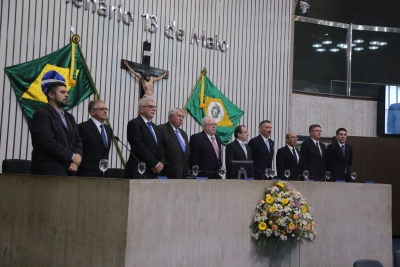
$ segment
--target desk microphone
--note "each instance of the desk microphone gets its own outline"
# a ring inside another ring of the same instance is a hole
[[[264,171],[264,174],[259,168],[258,169],[254,163],[253,165],[254,169],[255,167],[257,171],[258,171],[263,175],[263,180],[269,180],[267,179],[269,178],[265,179],[264,177],[266,176]]]
[[[129,148],[116,136],[114,136],[114,139],[122,144],[130,153],[131,156],[132,154],[132,156],[138,163],[140,162]]]

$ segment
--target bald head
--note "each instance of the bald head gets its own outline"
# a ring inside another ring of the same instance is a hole
[[[294,147],[297,145],[297,134],[294,132],[288,132],[286,135],[286,142],[289,146]]]

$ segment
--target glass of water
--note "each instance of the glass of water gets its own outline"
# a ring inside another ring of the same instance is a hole
[[[351,175],[351,177],[354,181],[357,177],[357,173],[356,172],[352,172]]]
[[[308,179],[309,175],[309,171],[308,170],[304,170],[303,173],[304,178],[305,180],[309,180],[309,177]]]
[[[271,169],[270,168],[266,168],[265,171],[265,175],[269,181],[269,177],[271,176]]]
[[[199,172],[199,166],[197,165],[193,165],[192,167],[192,171],[193,175],[195,175],[196,178]]]
[[[325,176],[327,180],[329,180],[331,176],[331,172],[330,171],[326,171]]]
[[[288,177],[290,176],[290,170],[285,170],[284,173],[284,175],[288,181]]]
[[[225,174],[225,170],[224,167],[219,167],[218,172],[221,177],[221,180],[224,174]]]
[[[138,171],[141,175],[141,179],[144,178],[142,177],[144,172],[145,172],[146,168],[146,166],[145,162],[139,162],[138,165]]]
[[[271,169],[270,172],[271,179],[274,179],[275,175],[275,170],[273,169]]]
[[[103,173],[103,179],[104,177],[105,171],[109,168],[109,164],[108,159],[101,159],[99,163],[99,167],[100,169]]]

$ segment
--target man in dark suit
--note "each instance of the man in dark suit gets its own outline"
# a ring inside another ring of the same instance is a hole
[[[218,169],[222,166],[221,149],[221,141],[219,137],[215,135],[216,129],[217,124],[214,118],[210,117],[203,117],[202,123],[203,131],[199,133],[192,135],[189,142],[190,150],[189,165],[191,169],[193,165],[198,165],[200,171],[198,175],[200,177],[207,177],[210,179],[214,179],[219,178]]]
[[[325,145],[320,142],[321,134],[321,126],[317,124],[314,124],[309,127],[310,138],[305,141],[301,144],[300,155],[300,163],[301,175],[305,169],[309,171],[309,179],[320,180],[325,178],[326,166],[326,156]]]
[[[300,151],[298,151],[296,147],[297,143],[297,136],[295,132],[290,132],[286,134],[286,145],[277,151],[276,161],[277,171],[278,177],[282,179],[286,179],[284,174],[285,170],[289,170],[290,174],[287,180],[298,180],[299,170],[299,159]]]
[[[331,172],[331,180],[333,181],[340,180],[344,180],[348,182],[352,181],[350,180],[350,168],[352,164],[352,155],[353,157],[352,147],[346,144],[345,144],[347,137],[347,130],[344,128],[339,128],[336,132],[336,140],[338,141],[333,143],[327,147],[326,152],[327,170]]]
[[[163,136],[163,144],[165,156],[165,164],[164,168],[160,174],[166,176],[169,178],[181,178],[185,177],[188,173],[189,169],[188,169],[190,149],[188,145],[188,138],[186,132],[179,128],[183,125],[182,124],[184,119],[184,111],[179,108],[171,108],[168,113],[168,122],[164,124],[158,126]]]
[[[108,110],[104,102],[100,100],[94,100],[89,103],[88,109],[91,119],[78,125],[78,129],[83,145],[83,149],[82,162],[77,173],[78,176],[95,177],[103,177],[103,173],[99,168],[99,163],[101,159],[108,159],[112,141],[112,129],[104,123],[107,118],[107,112]]]
[[[31,174],[47,175],[68,176],[75,175],[81,162],[82,148],[82,143],[78,133],[77,125],[73,116],[62,109],[67,106],[69,94],[67,90],[64,78],[55,71],[50,71],[45,73],[42,79],[42,91],[47,96],[48,104],[35,112],[29,126],[31,134],[33,150],[32,151],[32,159]]]
[[[243,142],[247,141],[249,136],[247,128],[243,125],[240,125],[235,128],[234,133],[236,140],[230,143],[226,147],[225,155],[226,165],[227,170],[226,179],[237,178],[238,174],[233,172],[232,160],[253,160],[252,155],[251,147]],[[248,177],[253,177],[253,172],[247,174]]]
[[[272,123],[268,120],[264,120],[259,123],[259,135],[253,138],[249,141],[249,145],[251,149],[255,168],[254,172],[255,172],[254,176],[255,180],[262,180],[266,179],[265,173],[265,169],[272,168],[272,161],[274,153],[274,142],[270,138],[272,130]]]
[[[127,128],[127,136],[134,158],[131,154],[125,168],[124,178],[141,178],[141,175],[138,170],[138,162],[135,157],[140,161],[146,163],[146,169],[144,174],[144,178],[157,178],[158,174],[162,171],[165,162],[163,144],[163,139],[162,134],[155,124],[151,122],[156,112],[156,107],[152,98],[148,97],[141,98],[138,103],[139,109],[139,116],[136,118],[129,121]]]

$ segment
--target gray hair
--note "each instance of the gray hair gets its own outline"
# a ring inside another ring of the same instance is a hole
[[[105,102],[99,99],[96,100],[93,100],[89,102],[88,109],[89,114],[90,112],[90,111],[94,109],[98,103],[102,102],[103,103]]]
[[[148,101],[153,101],[154,103],[154,99],[151,97],[146,96],[146,97],[141,98],[138,102],[138,109],[140,114],[140,108],[144,106],[146,106]]]
[[[214,118],[210,116],[207,116],[203,118],[202,120],[202,124],[203,128],[207,123],[208,125],[208,123],[210,119],[214,119]]]
[[[168,111],[168,119],[172,117],[174,114],[175,116],[176,111],[178,110],[182,112],[183,114],[184,112],[184,110],[180,108],[176,107],[172,108]]]

